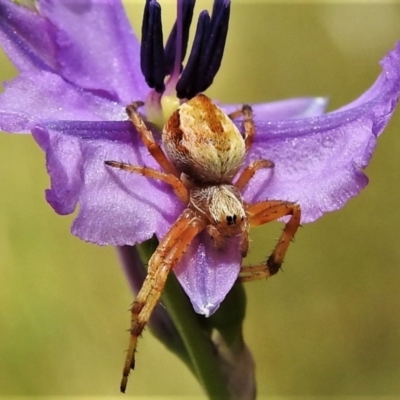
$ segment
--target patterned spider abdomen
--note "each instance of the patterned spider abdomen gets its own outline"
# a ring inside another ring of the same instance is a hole
[[[236,174],[244,161],[245,151],[245,142],[238,129],[229,117],[205,95],[199,94],[179,107],[171,116],[164,127],[162,138],[166,153],[173,164],[179,171],[183,172],[196,181],[212,183],[230,182]]]

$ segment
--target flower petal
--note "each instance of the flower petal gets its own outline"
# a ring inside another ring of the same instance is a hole
[[[111,168],[103,164],[107,160],[123,161],[135,165],[145,165],[149,167],[159,168],[139,140],[138,136],[129,122],[85,122],[61,121],[36,126],[32,131],[34,137],[46,154],[48,171],[51,178],[51,188],[45,192],[47,200],[58,214],[71,214],[79,202],[80,209],[72,227],[72,232],[81,239],[101,245],[132,245],[150,238],[154,232],[161,238],[177,217],[183,208],[168,185],[133,174]]]
[[[38,70],[33,74],[23,73],[12,81],[4,84],[6,91],[0,95],[0,129],[10,132],[28,132],[32,124],[39,121],[58,120],[122,120],[127,118],[124,108],[119,104],[94,95],[72,85],[53,73]]]
[[[260,118],[264,120],[274,120],[289,119],[304,118],[322,115],[326,108],[328,100],[322,97],[317,97],[313,98],[296,98],[285,100],[265,103],[251,104],[255,118]],[[243,104],[223,104],[219,106],[228,114],[235,111],[240,110]]]
[[[120,102],[126,105],[137,99],[143,99],[148,90],[139,68],[140,46],[131,28],[120,0],[82,0],[78,1],[64,0],[39,0],[39,11],[55,26],[55,41],[57,49],[57,60],[59,64],[60,74],[66,79],[83,88],[98,91],[106,91],[112,99]]]
[[[349,199],[357,194],[367,184],[368,180],[361,170],[367,166],[374,150],[377,136],[381,133],[391,117],[398,99],[400,90],[400,44],[382,61],[383,71],[373,87],[353,103],[353,108],[344,107],[341,111],[330,113],[320,117],[282,121],[269,121],[262,119],[256,120],[256,135],[249,161],[262,158],[271,159],[276,167],[272,170],[259,171],[243,195],[246,201],[253,202],[269,199],[294,201],[301,205],[302,213],[302,222],[311,222],[320,217],[323,213],[341,208]]]
[[[189,250],[174,269],[174,273],[191,301],[194,309],[198,313],[208,317],[215,312],[237,279],[241,266],[241,256],[239,248],[238,238],[229,239],[224,247],[223,251],[216,249],[209,235],[204,231],[194,240]]]
[[[0,42],[2,47],[16,67],[21,71],[32,71],[32,69],[43,69],[51,71],[57,69],[56,49],[52,34],[53,30],[51,24],[42,16],[38,13],[32,10],[8,0],[0,0]]]
[[[0,0],[0,41],[5,51],[20,71],[45,70],[55,72],[79,87],[95,91],[100,91],[104,96],[120,102],[126,105],[134,100],[143,99],[148,90],[139,68],[140,46],[130,26],[120,0],[83,0],[78,2],[67,0],[39,0],[39,13],[7,0]]]

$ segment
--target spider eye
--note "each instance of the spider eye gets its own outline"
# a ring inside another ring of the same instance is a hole
[[[232,215],[234,216],[227,215],[229,216],[226,216],[226,220],[228,225],[231,225],[236,224],[237,218],[236,214]]]

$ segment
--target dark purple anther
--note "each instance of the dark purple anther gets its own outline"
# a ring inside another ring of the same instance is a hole
[[[147,0],[145,6],[142,29],[141,58],[141,70],[149,87],[162,94],[165,90],[165,76],[171,76],[166,85],[176,86],[177,97],[181,99],[189,99],[206,90],[212,83],[214,78],[220,67],[224,50],[229,23],[230,7],[230,0],[215,0],[211,17],[211,19],[207,11],[203,11],[199,17],[195,36],[189,59],[186,66],[182,72],[182,63],[186,54],[190,27],[193,15],[195,0],[178,0],[178,11],[177,19],[171,31],[164,50],[161,17],[161,8],[156,0]]]
[[[211,20],[206,11],[200,14],[195,37],[191,53],[187,64],[176,86],[177,94],[178,98],[191,98],[197,94],[206,90],[211,84],[221,64],[229,24],[230,6],[230,1],[224,0],[215,0]]]
[[[230,9],[230,2],[223,0],[225,1],[215,1],[211,19],[211,31],[208,45],[206,47],[203,55],[200,61],[201,61],[198,72],[201,77],[203,73],[205,73],[204,84],[207,89],[212,83],[214,78],[220,67],[225,46],[229,23]]]
[[[174,71],[175,62],[177,50],[177,46],[181,48],[179,49],[180,53],[179,58],[181,64],[185,57],[188,43],[189,33],[190,27],[192,20],[195,3],[195,0],[181,0],[181,10],[178,9],[178,17],[172,29],[166,44],[165,49],[166,70],[168,74],[172,74]],[[180,23],[181,29],[177,28]],[[179,69],[182,70],[182,64]],[[178,1],[178,7],[180,6]]]
[[[197,76],[197,69],[200,63],[200,59],[202,55],[203,46],[207,43],[208,34],[210,30],[211,21],[207,11],[203,11],[200,15],[198,20],[195,37],[190,55],[187,63],[176,86],[177,98],[191,98],[201,91],[197,90],[199,86],[198,81],[202,78]]]
[[[156,92],[162,93],[165,88],[164,80],[166,75],[166,69],[163,42],[161,15],[161,6],[154,0],[147,0],[146,3],[144,12],[142,28],[142,36],[140,57],[141,65],[141,70],[149,87],[154,88]]]

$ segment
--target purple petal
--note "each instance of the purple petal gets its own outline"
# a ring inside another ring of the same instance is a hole
[[[4,84],[6,91],[0,95],[0,129],[10,132],[28,132],[32,123],[37,121],[60,120],[122,120],[127,118],[124,108],[119,104],[97,96],[71,85],[58,76],[52,73],[38,70],[34,74],[23,73],[12,81]]]
[[[195,238],[189,250],[174,269],[174,273],[191,301],[195,311],[208,317],[215,312],[237,279],[241,266],[241,255],[239,249],[239,242],[240,238],[229,239],[225,247],[222,251],[215,248],[210,237],[204,232]]]
[[[79,202],[79,211],[72,228],[72,233],[84,240],[102,245],[132,245],[150,238],[155,231],[158,237],[163,237],[183,208],[168,185],[137,175],[114,169],[105,165],[103,161],[110,160],[127,162],[133,165],[143,165],[160,169],[142,144],[129,122],[84,122],[62,121],[35,126],[32,132],[35,139],[46,153],[47,167],[51,180],[51,188],[45,192],[47,200],[58,214],[71,214]]]
[[[39,0],[40,13],[54,25],[54,41],[57,48],[57,60],[59,64],[60,74],[66,79],[83,88],[95,91],[106,91],[111,98],[124,104],[128,104],[134,100],[143,99],[148,90],[139,68],[139,61],[140,47],[137,39],[132,31],[120,0]]]
[[[367,166],[374,150],[377,136],[381,133],[392,115],[399,96],[400,86],[400,43],[382,62],[383,71],[373,87],[352,104],[353,108],[344,107],[339,111],[319,117],[282,121],[268,121],[260,116],[256,123],[257,132],[249,161],[262,158],[271,159],[275,164],[275,169],[258,172],[244,194],[245,200],[251,203],[267,199],[295,201],[302,206],[302,222],[311,222],[320,217],[323,213],[341,208],[349,199],[357,194],[367,184],[368,180],[361,170]]]
[[[56,50],[52,35],[53,30],[51,24],[42,16],[38,13],[25,7],[19,5],[9,0],[0,0],[0,42],[4,50],[17,68],[21,71],[30,71],[37,68],[51,71],[57,69]]]
[[[134,244],[148,239],[155,233],[162,238],[184,208],[168,185],[149,179],[105,166],[103,161],[112,160],[127,162],[133,165],[145,165],[149,167],[159,169],[159,167],[142,144],[130,122],[86,122],[60,121],[38,125],[31,130],[35,139],[46,153],[47,167],[51,180],[51,189],[46,191],[46,199],[58,214],[71,214],[79,203],[79,211],[72,228],[73,233],[84,240],[101,245],[115,245]],[[237,239],[230,239],[224,252],[215,249],[209,236],[204,233],[196,238],[182,261],[174,271],[197,312],[208,316],[214,313],[233,285],[239,273],[241,257]]]
[[[266,103],[252,104],[253,113],[256,119],[259,117],[266,120],[274,120],[289,119],[304,118],[322,115],[326,108],[328,100],[322,97],[318,97],[314,98],[295,98],[291,99]],[[219,106],[224,110],[225,113],[230,113],[241,109],[243,104],[223,104]]]
[[[105,96],[126,104],[138,99],[143,99],[148,90],[139,68],[139,43],[132,31],[121,4],[119,0],[82,0],[78,2],[69,0],[41,0],[39,4],[40,14],[7,0],[0,0],[0,42],[13,63],[22,71],[30,71],[40,69],[55,72],[79,87],[101,92]]]

